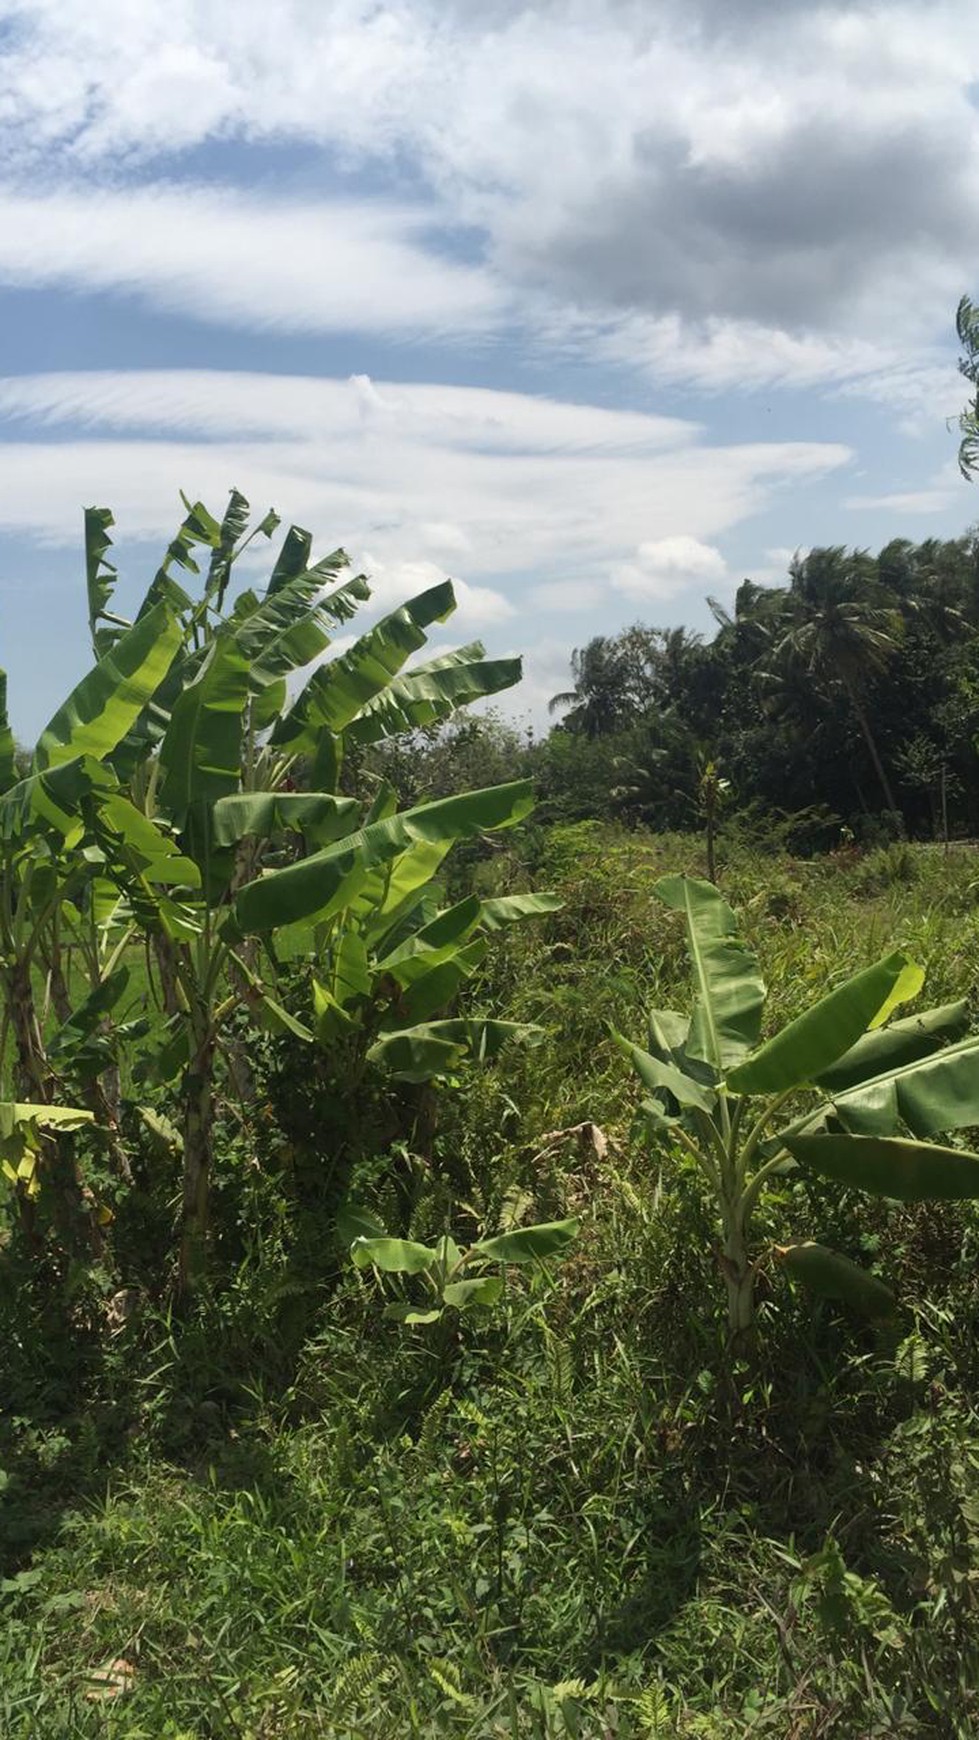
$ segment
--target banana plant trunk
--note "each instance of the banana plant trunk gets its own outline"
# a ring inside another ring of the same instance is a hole
[[[749,1257],[743,1218],[739,1204],[724,1207],[724,1243],[721,1255],[721,1264],[727,1295],[729,1340],[733,1346],[743,1342],[752,1334],[755,1318],[755,1271]]]
[[[15,1050],[14,1080],[16,1093],[25,1103],[50,1104],[56,1099],[55,1082],[49,1062],[38,1017],[29,957],[21,956],[9,967],[4,977]],[[53,1220],[61,1243],[68,1252],[83,1250],[97,1257],[103,1246],[102,1234],[80,1174],[71,1135],[45,1137],[41,1149],[45,1176],[49,1186]],[[37,1242],[37,1220],[34,1203],[22,1195],[19,1200],[21,1223],[32,1245]]]
[[[163,1012],[168,1019],[178,1013],[182,1006],[180,998],[176,948],[170,937],[160,933],[153,938],[153,948],[155,953],[160,982],[160,994]]]
[[[6,991],[15,1051],[15,1083],[18,1096],[23,1100],[35,1103],[49,1103],[53,1097],[51,1075],[38,1018],[29,960],[21,956],[6,972]]]
[[[191,1053],[183,1081],[183,1178],[177,1294],[186,1301],[200,1280],[206,1267],[209,1226],[209,1207],[213,1136],[215,1034],[210,1011],[203,1003],[191,1010]]]
[[[60,1023],[65,1024],[73,1013],[68,984],[64,969],[62,949],[56,936],[52,941],[44,959],[51,1002]]]

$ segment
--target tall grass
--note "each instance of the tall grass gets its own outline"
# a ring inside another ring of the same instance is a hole
[[[683,1002],[687,974],[679,925],[650,893],[656,874],[698,867],[695,840],[628,836],[586,827],[558,830],[535,843],[534,878],[566,898],[553,920],[503,939],[475,992],[480,1007],[544,1024],[545,1042],[449,1089],[423,1153],[405,1136],[393,1187],[390,1156],[361,1164],[357,1186],[369,1201],[395,1193],[405,1231],[425,1236],[453,1213],[461,1228],[507,1216],[581,1214],[584,1232],[568,1261],[511,1284],[502,1312],[435,1335],[384,1321],[373,1284],[351,1271],[318,1285],[289,1266],[276,1177],[249,1172],[254,1233],[231,1286],[178,1330],[147,1307],[110,1331],[95,1288],[80,1284],[73,1345],[45,1343],[45,1301],[2,1300],[3,1427],[0,1733],[6,1740],[84,1736],[314,1740],[312,1736],[626,1737],[973,1735],[979,1730],[974,1594],[979,1579],[978,1216],[971,1205],[910,1209],[850,1196],[823,1182],[786,1183],[773,1207],[779,1234],[828,1228],[834,1244],[883,1272],[901,1297],[901,1329],[885,1336],[763,1271],[759,1352],[734,1366],[726,1353],[711,1228],[683,1160],[647,1145],[633,1129],[634,1086],[608,1028],[640,1034],[645,1007]],[[808,862],[742,849],[722,863],[721,877],[773,991],[773,1025],[894,943],[927,966],[929,1001],[975,992],[977,869],[968,853]],[[526,878],[526,862],[510,858],[481,873],[505,884]],[[608,1136],[605,1150],[573,1128],[591,1120]]]

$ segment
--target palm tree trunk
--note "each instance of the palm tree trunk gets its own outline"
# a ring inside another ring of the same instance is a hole
[[[877,776],[883,792],[887,809],[898,816],[903,834],[903,817],[896,802],[893,790],[879,753],[865,710],[855,689],[851,684],[846,683],[847,692],[859,724]]]

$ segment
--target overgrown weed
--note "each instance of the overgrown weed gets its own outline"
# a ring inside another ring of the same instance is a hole
[[[836,1247],[878,1267],[901,1297],[901,1329],[889,1336],[793,1293],[784,1278],[762,1274],[758,1349],[733,1365],[724,1346],[710,1227],[686,1167],[633,1134],[634,1088],[608,1026],[635,1027],[647,1004],[672,1001],[687,972],[678,927],[650,893],[664,869],[698,869],[696,840],[620,834],[577,825],[534,841],[536,878],[565,895],[565,910],[497,949],[474,991],[481,1007],[546,1026],[545,1044],[446,1090],[424,1154],[404,1124],[399,1158],[365,1152],[350,1173],[366,1199],[397,1208],[405,1234],[500,1222],[507,1212],[585,1214],[583,1238],[566,1263],[513,1282],[502,1311],[436,1337],[383,1321],[373,1284],[343,1267],[339,1250],[297,1234],[289,1170],[228,1169],[225,1285],[177,1327],[149,1299],[123,1327],[108,1330],[99,1285],[62,1278],[30,1306],[3,1293],[4,1463],[0,1734],[7,1740],[348,1736],[595,1737],[970,1736],[979,1726],[974,1608],[979,1569],[979,1288],[975,1282],[979,1216],[970,1204],[908,1208],[856,1198],[818,1181],[786,1182],[772,1205],[779,1232],[827,1228]],[[930,1001],[973,992],[972,858],[918,851],[916,873],[867,881],[864,861],[802,860],[741,850],[722,860],[721,879],[772,986],[775,1022],[894,942],[927,965]],[[551,1137],[589,1119],[610,1139],[603,1157]],[[92,1676],[121,1659],[134,1669],[125,1690],[94,1700]]]

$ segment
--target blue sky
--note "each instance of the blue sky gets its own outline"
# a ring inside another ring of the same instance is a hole
[[[0,0],[0,607],[12,716],[20,737],[32,738],[86,664],[80,512],[93,503],[114,508],[124,597],[136,597],[178,518],[181,487],[220,511],[230,486],[313,530],[322,551],[342,542],[375,580],[378,609],[451,574],[461,603],[444,636],[525,654],[526,680],[510,708],[541,723],[574,645],[637,620],[709,629],[706,593],[728,600],[743,575],[776,584],[796,547],[960,534],[979,513],[945,423],[963,401],[951,323],[960,293],[979,293],[979,16],[959,4],[762,4],[760,0],[389,0],[170,0]]]

